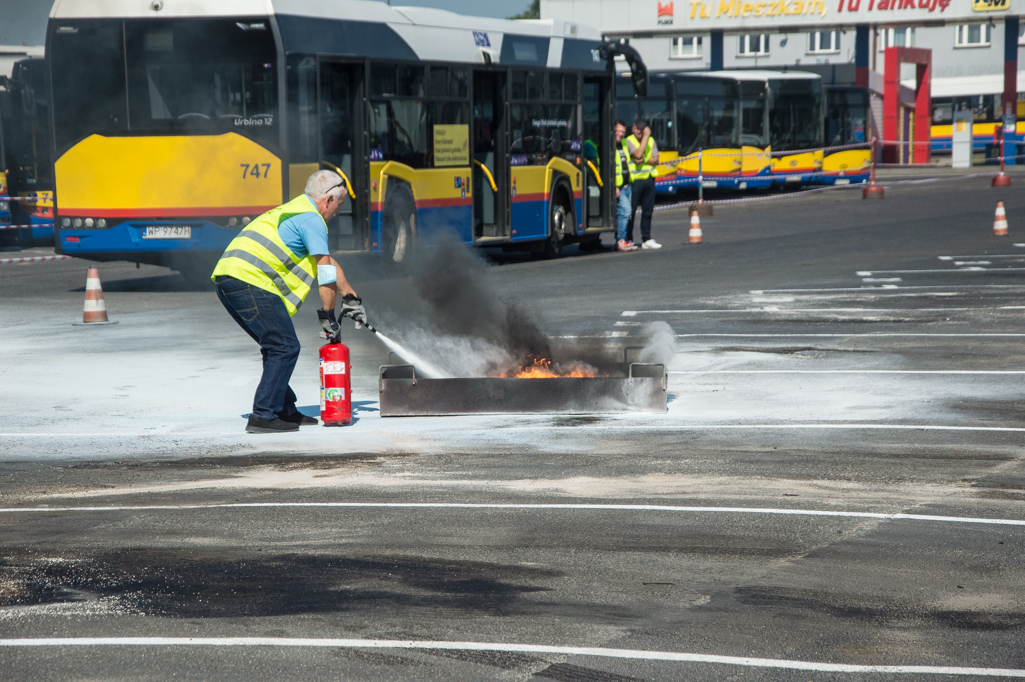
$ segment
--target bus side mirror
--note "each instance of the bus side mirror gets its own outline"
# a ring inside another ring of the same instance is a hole
[[[608,41],[599,48],[599,55],[607,59],[611,63],[618,56],[623,56],[630,67],[633,87],[636,97],[646,97],[648,93],[648,71],[639,53],[625,41]]]

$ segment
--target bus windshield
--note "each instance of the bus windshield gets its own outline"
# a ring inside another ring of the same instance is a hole
[[[672,133],[672,103],[668,80],[656,78],[649,83],[648,96],[644,98],[634,97],[632,83],[628,81],[617,83],[617,112],[619,117],[626,122],[630,134],[629,129],[637,118],[644,118],[648,120],[655,143],[661,151],[675,150]]]
[[[867,90],[860,88],[831,88],[827,90],[828,98],[827,103],[828,109],[825,123],[826,129],[825,145],[830,146],[836,146],[848,144],[862,143],[866,141],[866,124],[868,112],[868,97]]]
[[[91,133],[133,131],[168,134],[239,132],[274,144],[277,140],[277,94],[274,40],[266,19],[239,20],[143,21],[105,22],[90,21],[60,22],[54,31],[51,52],[54,92],[63,105],[55,110],[58,148],[68,145]]]
[[[814,148],[820,145],[823,136],[820,112],[821,100],[821,83],[816,79],[773,79],[768,82],[774,100],[770,110],[770,142],[773,151],[785,151]]]
[[[738,146],[737,133],[737,112],[738,96],[735,82],[710,78],[678,78],[676,82],[676,95],[678,150],[682,155],[709,148],[734,148]]]

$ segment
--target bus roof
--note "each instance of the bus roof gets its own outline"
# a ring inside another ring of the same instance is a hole
[[[466,16],[442,10],[418,7],[397,7],[369,0],[155,0],[151,3],[136,0],[56,0],[50,14],[51,21],[65,19],[161,19],[254,17],[275,16],[279,23],[286,52],[341,54],[356,54],[368,57],[468,62],[489,61],[496,63],[603,70],[606,63],[590,53],[602,40],[601,33],[589,27],[559,20],[511,20]],[[523,37],[526,42],[515,44],[505,40],[506,35]],[[338,33],[336,37],[326,37],[326,33]]]

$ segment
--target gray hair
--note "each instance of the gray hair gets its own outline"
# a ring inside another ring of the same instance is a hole
[[[321,199],[329,193],[333,195],[336,201],[342,201],[344,195],[346,190],[341,176],[333,171],[327,170],[318,170],[309,177],[305,187],[305,193],[316,201]]]

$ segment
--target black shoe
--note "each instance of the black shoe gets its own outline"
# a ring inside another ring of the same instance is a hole
[[[301,425],[318,425],[319,421],[315,418],[307,416],[298,411],[297,411],[278,416],[280,420]]]
[[[254,416],[250,416],[247,423],[246,432],[251,433],[281,433],[294,431],[298,431],[299,427],[298,423],[286,421],[279,418],[272,420],[266,420],[260,419]]]

